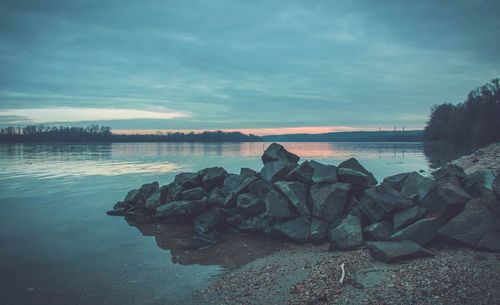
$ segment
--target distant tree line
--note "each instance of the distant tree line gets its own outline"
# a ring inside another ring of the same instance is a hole
[[[110,127],[106,126],[92,125],[84,127],[49,126],[41,125],[32,125],[24,127],[8,127],[0,129],[0,141],[3,142],[250,142],[263,141],[260,137],[251,134],[247,135],[238,132],[208,131],[200,133],[182,133],[178,132],[163,134],[162,133],[143,135],[139,134],[128,135],[120,134],[113,134]]]
[[[424,131],[425,138],[432,141],[439,140],[448,140],[459,143],[465,143],[486,144],[500,141],[500,84],[498,78],[482,86],[471,91],[464,102],[456,105],[449,103],[434,105],[431,109],[431,114]]]

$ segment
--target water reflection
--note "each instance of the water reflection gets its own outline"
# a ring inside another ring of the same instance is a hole
[[[233,269],[248,263],[257,258],[263,257],[285,248],[289,245],[283,241],[267,238],[260,236],[256,236],[226,232],[222,242],[215,245],[206,246],[192,239],[193,234],[193,230],[191,225],[180,223],[136,223],[129,221],[129,225],[136,227],[144,236],[154,237],[159,248],[170,251],[171,261],[176,264],[187,265],[217,265],[226,269]]]

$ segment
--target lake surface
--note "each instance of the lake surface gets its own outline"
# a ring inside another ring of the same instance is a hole
[[[105,212],[125,196],[128,190],[153,181],[159,181],[160,185],[167,184],[181,171],[196,171],[205,167],[222,166],[230,172],[239,173],[240,167],[249,167],[258,170],[262,167],[260,156],[269,143],[116,143],[112,144],[0,144],[0,304],[87,304],[125,305],[130,304],[189,304],[194,291],[201,289],[215,276],[224,270],[246,262],[251,258],[265,255],[275,247],[280,247],[280,242],[245,237],[234,241],[234,246],[191,252],[178,247],[180,238],[189,238],[189,228],[172,228],[168,226],[152,226],[135,227],[126,223],[123,218],[106,216]],[[426,147],[421,143],[284,143],[285,147],[305,159],[314,159],[335,165],[348,158],[355,157],[381,181],[383,177],[402,172],[418,170],[427,171],[451,158],[448,152]]]

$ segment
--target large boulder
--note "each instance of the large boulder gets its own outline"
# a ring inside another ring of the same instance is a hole
[[[291,163],[296,163],[298,162],[300,158],[296,155],[287,151],[282,145],[276,143],[272,143],[264,152],[262,156],[262,160],[264,164],[271,162],[277,161],[281,161],[286,164]]]
[[[255,195],[247,193],[243,193],[245,194],[240,194],[237,198],[237,211],[242,214],[249,216],[254,216],[259,214],[265,211],[265,205],[264,201],[260,198],[255,196]]]
[[[398,191],[401,191],[402,186],[406,178],[408,177],[409,173],[402,173],[390,176],[389,176],[383,179],[382,185],[386,187],[390,187]]]
[[[350,184],[342,183],[319,183],[312,186],[310,190],[310,194],[312,205],[312,215],[330,222],[341,217],[345,208],[350,188]]]
[[[267,193],[263,199],[265,206],[266,210],[264,214],[274,219],[278,219],[289,218],[294,215],[290,209],[288,201],[285,197],[276,191],[272,190]]]
[[[422,218],[425,214],[426,210],[423,208],[419,206],[414,206],[395,213],[393,217],[394,230],[398,231],[404,228]]]
[[[423,218],[399,231],[395,232],[390,239],[393,241],[411,240],[421,245],[425,245],[432,241],[436,236],[438,231],[444,223],[444,219],[437,217],[432,218]]]
[[[241,194],[248,191],[248,189],[249,185],[258,180],[258,177],[254,176],[250,176],[250,177],[245,178],[240,185],[227,196],[224,201],[224,207],[227,208],[231,208],[235,206],[237,197]]]
[[[347,168],[340,168],[340,166],[337,170],[338,181],[351,184],[353,191],[361,191],[367,188],[371,185],[371,179],[369,176],[362,172]]]
[[[434,216],[442,216],[447,219],[451,219],[462,210],[466,202],[470,200],[471,198],[461,187],[459,182],[456,177],[443,177],[438,182],[435,189],[430,191],[426,197],[421,201],[421,206],[427,210],[429,215]]]
[[[279,180],[284,180],[288,172],[289,168],[286,163],[285,163],[281,161],[276,161],[272,162],[267,162],[261,170],[260,173],[261,178],[271,183],[273,183]]]
[[[500,218],[495,217],[489,208],[497,199],[491,192],[483,196],[479,199],[475,199],[468,202],[465,208],[462,212],[439,229],[439,236],[449,240],[456,241],[474,248],[492,251],[500,251]]]
[[[213,230],[213,229],[222,227],[225,223],[227,217],[227,213],[222,209],[218,208],[214,208],[200,214],[195,218],[194,222],[194,226],[195,232],[199,232],[206,233]]]
[[[481,170],[483,171],[478,171],[471,174],[466,177],[463,181],[464,188],[467,193],[474,197],[479,197],[486,192],[493,190],[493,183],[495,179],[495,175],[494,171],[490,170]]]
[[[375,242],[367,242],[366,244],[372,257],[377,260],[380,260],[388,263],[392,263],[396,262],[410,259],[427,257],[434,256],[431,252],[422,247],[416,243],[411,241],[405,240],[406,241],[389,242],[385,241]]]
[[[306,185],[298,182],[279,181],[275,183],[276,188],[284,195],[301,215],[306,216],[311,215],[307,204],[307,198],[308,198]]]
[[[169,185],[166,185],[161,187],[157,190],[146,200],[145,204],[145,208],[148,209],[153,210],[157,208],[159,206],[166,203],[169,198]]]
[[[125,204],[129,206],[133,206],[139,208],[145,208],[145,204],[148,198],[154,194],[159,188],[159,186],[158,182],[153,182],[151,183],[142,185],[139,189],[130,191],[127,195],[124,200],[123,200]]]
[[[219,188],[215,188],[208,194],[207,198],[209,206],[214,207],[224,207],[225,199],[226,197],[224,192]]]
[[[269,217],[263,214],[257,215],[259,216],[249,217],[242,215],[237,214],[227,219],[228,224],[233,228],[241,232],[256,234],[261,234],[268,235],[271,233],[273,220]]]
[[[263,179],[258,179],[250,184],[248,187],[248,192],[255,195],[259,197],[263,197],[272,190],[274,189],[273,184]]]
[[[225,178],[223,184],[223,188],[222,186],[223,191],[227,194],[229,194],[233,191],[241,184],[242,180],[240,175],[234,174],[228,174]]]
[[[183,189],[187,189],[194,188],[200,186],[201,186],[201,176],[197,173],[185,172],[179,174],[175,176],[174,181],[175,184],[180,185]]]
[[[381,221],[385,215],[385,210],[380,206],[376,200],[378,196],[377,189],[375,188],[370,188],[364,191],[364,195],[359,202],[358,206],[362,214],[365,218],[369,224]]]
[[[197,188],[188,189],[188,190],[182,192],[181,195],[182,200],[199,200],[206,196],[206,194],[205,190],[201,187],[197,187]]]
[[[300,182],[306,184],[312,184],[313,182],[312,178],[314,173],[314,167],[311,166],[310,161],[305,161],[298,165],[292,170],[287,174],[286,180]]]
[[[338,165],[339,169],[341,168],[345,168],[357,171],[362,173],[368,176],[369,178],[369,183],[373,185],[375,185],[378,183],[376,179],[371,172],[370,172],[360,164],[358,160],[354,158],[350,158],[350,159],[344,161]]]
[[[276,236],[284,237],[290,240],[295,243],[299,244],[303,244],[308,242],[310,237],[310,224],[306,217],[297,217],[292,219],[281,222],[275,224],[272,230],[273,234],[278,235]]]
[[[201,200],[188,200],[174,201],[158,207],[155,212],[155,218],[163,218],[175,216],[192,216],[199,213],[206,211],[208,208],[208,202],[205,198]]]
[[[256,175],[258,173],[254,170],[249,168],[241,168],[239,177],[240,176],[242,180],[248,177]]]
[[[461,179],[465,178],[466,176],[465,172],[464,172],[463,168],[460,167],[454,164],[448,163],[432,173],[433,177],[437,180],[448,177],[455,177]]]
[[[199,172],[200,176],[202,176],[202,179],[201,179],[203,187],[208,190],[212,190],[216,187],[222,187],[225,177],[228,173],[227,172],[224,168],[220,167],[213,167],[209,168],[206,168],[200,171]]]
[[[390,222],[383,220],[384,221],[374,223],[368,226],[363,229],[363,232],[368,239],[371,240],[381,241],[385,241],[389,240],[391,235],[394,233],[394,229],[392,224]]]
[[[360,220],[358,217],[348,214],[342,221],[341,221],[339,225],[330,230],[329,235],[329,239],[331,243],[330,248],[332,250],[340,249],[341,250],[347,250],[356,248],[362,244],[363,240]]]
[[[365,190],[364,194],[359,203],[359,207],[362,213],[367,218],[369,223],[378,222],[387,215],[389,216],[396,212],[410,207],[414,205],[413,201],[410,200],[403,197],[401,193],[392,188],[388,187],[379,186],[377,187],[373,187]]]
[[[320,244],[326,241],[328,232],[329,224],[330,223],[326,221],[321,219],[313,218],[311,222],[311,242],[314,244]]]
[[[412,198],[415,194],[421,202],[435,187],[435,182],[433,178],[423,176],[417,172],[410,172],[404,181],[401,187],[401,192],[404,197],[408,198]]]
[[[337,167],[333,165],[327,165],[314,161],[310,161],[310,166],[314,169],[312,177],[312,182],[315,183],[336,183],[338,179],[337,174]]]

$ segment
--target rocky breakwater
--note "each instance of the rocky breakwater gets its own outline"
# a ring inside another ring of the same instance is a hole
[[[198,172],[178,174],[170,184],[160,187],[156,181],[130,191],[123,200],[116,203],[108,215],[123,216],[133,221],[188,222],[193,225],[193,239],[210,244],[217,243],[224,240],[224,234],[228,231],[242,232],[284,238],[296,243],[330,244],[330,251],[354,249],[360,247],[368,247],[373,258],[389,262],[433,255],[424,247],[434,242],[449,242],[489,251],[500,251],[500,177],[489,171],[466,175],[461,167],[450,164],[443,167],[428,176],[423,176],[417,172],[403,173],[387,177],[379,184],[373,175],[354,158],[348,159],[337,166],[324,164],[312,160],[299,163],[299,157],[289,152],[281,145],[273,143],[265,151],[262,157],[264,165],[259,173],[243,167],[239,174],[233,174],[220,167],[206,168]]]

